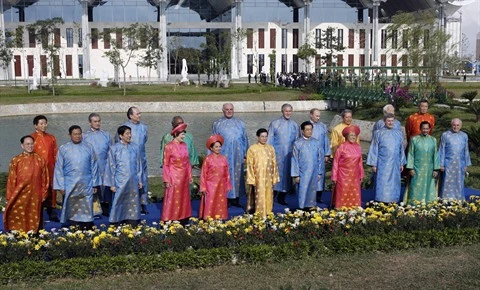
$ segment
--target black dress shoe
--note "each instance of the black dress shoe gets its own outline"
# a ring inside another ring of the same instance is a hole
[[[147,215],[150,213],[146,210],[146,206],[145,205],[141,205],[141,213],[140,211],[141,215]]]
[[[60,222],[59,218],[57,217],[59,216],[53,215],[51,216],[50,216],[48,221],[46,222]]]
[[[288,204],[285,200],[279,199],[277,200],[280,205],[288,206]]]

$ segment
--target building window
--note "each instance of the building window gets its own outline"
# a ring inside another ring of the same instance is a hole
[[[247,73],[249,74],[253,74],[253,54],[247,54]]]
[[[265,59],[264,54],[259,54],[259,63],[258,72],[261,72],[264,68],[265,63]]]
[[[326,47],[327,49],[331,49],[332,48],[333,40],[333,30],[332,28],[328,28],[326,31]]]
[[[343,48],[343,29],[338,29],[337,32],[337,46],[339,50],[342,50]]]
[[[117,28],[116,31],[116,44],[117,48],[122,48],[123,46],[123,32],[121,28]]]
[[[30,29],[28,30],[29,42],[29,47],[31,48],[35,48],[36,46],[35,30],[34,29]]]
[[[294,73],[298,73],[299,71],[299,64],[298,57],[295,53],[293,56],[293,71]]]
[[[258,47],[261,49],[265,48],[264,41],[265,43],[264,38],[265,30],[261,28],[259,29],[258,30]]]
[[[92,28],[91,31],[92,48],[93,49],[98,49],[98,29],[96,28]]]
[[[110,29],[108,28],[104,28],[103,31],[104,45],[104,49],[110,49],[111,45],[111,38]]]
[[[354,48],[354,33],[355,35],[354,29],[349,29],[348,42],[348,48]]]
[[[66,55],[65,61],[66,69],[66,76],[72,76],[72,55]]]
[[[282,29],[282,44],[281,48],[287,48],[287,29],[283,28],[285,29]]]
[[[247,32],[247,48],[251,49],[252,47],[253,49],[253,29],[249,28],[248,27],[246,34]]]
[[[315,48],[320,49],[322,48],[322,42],[321,42],[322,40],[321,29],[315,29]]]
[[[281,58],[282,64],[282,71],[283,73],[287,73],[288,72],[287,61],[287,56],[286,54],[282,54]]]
[[[56,47],[60,47],[61,45],[61,33],[60,28],[55,28],[54,31],[54,44]]]
[[[402,55],[401,59],[402,65],[402,67],[407,67],[408,65],[408,55]],[[405,69],[402,69],[402,73],[407,73],[407,69],[403,68]]]
[[[337,57],[337,66],[342,67],[344,65],[343,62],[343,54],[338,54]]]
[[[80,27],[78,30],[78,47],[82,47],[83,45],[83,39],[82,30]]]
[[[19,55],[15,55],[14,58],[14,71],[15,77],[20,77],[22,76],[22,72],[21,67],[22,69],[21,60],[21,56]]]
[[[360,54],[359,57],[359,66],[364,67],[365,65],[365,54]]]
[[[315,71],[318,72],[318,71],[321,66],[321,56],[322,55],[319,54],[315,55]]]
[[[380,57],[381,61],[379,62],[381,62],[381,66],[386,66],[386,54],[381,54]]]
[[[386,29],[382,29],[381,32],[381,49],[386,49],[387,37],[387,33]]]
[[[270,28],[270,48],[275,49],[276,47],[276,29],[272,28],[271,30]]]
[[[360,29],[359,32],[359,36],[360,40],[359,38],[360,44],[359,42],[360,48],[365,48],[365,29]]]
[[[398,32],[397,30],[393,30],[392,33],[392,47],[393,49],[397,49],[398,47]]]
[[[73,42],[74,38],[73,33],[73,28],[66,28],[66,33],[67,47],[73,47]]]
[[[424,47],[426,50],[429,46],[429,43],[430,31],[428,30],[424,30]]]
[[[83,55],[78,55],[78,65],[79,77],[82,78],[83,78]]]
[[[402,48],[407,49],[408,49],[409,44],[408,41],[409,30],[407,29],[406,29],[402,31]]]
[[[293,48],[298,48],[299,46],[299,30],[297,29],[293,29]]]
[[[396,67],[397,65],[397,56],[396,54],[392,54],[391,59],[391,65],[392,67]],[[392,73],[396,73],[397,71],[396,69],[392,69]]]
[[[348,57],[348,66],[354,66],[354,56],[353,54],[349,54]]]

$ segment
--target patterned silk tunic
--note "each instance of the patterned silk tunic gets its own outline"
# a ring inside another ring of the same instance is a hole
[[[224,138],[224,144],[222,145],[221,154],[226,157],[229,165],[229,171],[232,185],[232,189],[228,192],[227,197],[231,199],[239,197],[245,193],[244,161],[248,146],[248,140],[244,121],[234,117],[230,118],[223,117],[213,123],[212,128],[212,135],[219,134]]]
[[[101,185],[98,172],[98,164],[92,147],[87,142],[81,142],[76,144],[72,142],[68,142],[60,147],[58,152],[57,159],[55,166],[54,185],[54,190],[64,190],[65,194],[60,223],[65,223],[69,220],[77,222],[93,222],[93,187]]]
[[[246,162],[247,164],[247,184],[255,187],[255,192],[248,194],[248,198],[247,211],[248,211],[254,208],[256,213],[257,213],[261,216],[265,216],[273,210],[273,185],[279,182],[279,176],[274,148],[271,145],[258,143],[253,145],[248,149]]]
[[[299,126],[294,120],[286,119],[283,116],[278,119],[271,122],[268,129],[268,143],[274,147],[276,156],[280,180],[274,187],[274,191],[289,192],[292,184],[291,179],[291,165],[293,144],[299,136]]]
[[[378,168],[375,177],[375,200],[388,203],[393,202],[399,202],[401,193],[401,167],[406,164],[406,159],[403,146],[403,135],[401,131],[394,128],[390,129],[385,127],[374,132],[367,159],[367,165]]]
[[[465,171],[467,166],[471,166],[471,161],[468,146],[468,135],[460,131],[456,133],[452,131],[447,131],[442,134],[439,149],[440,167],[444,167],[445,169],[442,175],[440,196],[443,198],[449,198],[461,200],[465,200],[464,189],[464,185]]]
[[[15,230],[27,232],[31,230],[37,232],[44,225],[40,223],[42,212],[42,203],[47,197],[47,192],[49,185],[49,180],[48,171],[44,159],[35,153],[28,153],[24,152],[14,157],[10,162],[9,173],[6,188],[6,195],[7,203],[4,214],[4,231]]]
[[[348,207],[356,207],[361,206],[361,181],[364,176],[361,145],[354,143],[346,142],[341,144],[338,148],[333,161],[332,172],[332,181],[336,181],[336,183],[333,195],[333,204],[335,208]]]

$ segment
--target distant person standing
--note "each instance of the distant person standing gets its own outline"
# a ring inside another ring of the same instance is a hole
[[[105,168],[107,163],[108,153],[111,144],[111,140],[110,133],[105,131],[101,130],[101,118],[99,114],[95,113],[91,113],[88,118],[88,120],[91,128],[82,134],[83,141],[90,144],[95,152],[96,158],[97,158],[99,175],[101,186],[97,190],[97,195],[100,201],[102,210],[104,215],[107,216],[109,215],[111,200],[112,202],[112,193],[108,186],[104,186]]]
[[[468,174],[467,167],[472,165],[471,162],[468,146],[468,135],[461,131],[462,125],[462,121],[456,118],[451,121],[451,130],[444,132],[441,136],[439,150],[439,154],[441,177],[440,197],[450,199],[465,200],[464,187],[464,183],[465,175]]]
[[[39,115],[33,118],[33,124],[36,131],[30,135],[34,138],[34,152],[41,156],[45,161],[48,169],[49,179],[49,183],[48,194],[47,198],[44,203],[50,221],[55,222],[59,221],[56,209],[57,204],[56,197],[56,193],[53,189],[53,182],[54,170],[58,149],[55,136],[48,133],[46,131],[48,127],[48,123],[47,118],[43,115]]]
[[[329,161],[331,153],[330,141],[328,133],[328,129],[326,125],[320,121],[320,117],[321,113],[319,109],[315,108],[310,110],[310,121],[313,126],[312,137],[316,139],[320,142],[320,147],[323,148],[324,160],[324,164]],[[324,189],[325,177],[325,166],[323,166],[322,170],[322,175],[318,181],[317,190],[317,202],[322,203],[322,194]]]
[[[139,191],[143,186],[141,182],[142,172],[141,158],[138,152],[138,147],[131,145],[131,130],[128,126],[122,125],[117,130],[120,141],[111,146],[108,155],[107,166],[105,170],[105,175],[104,184],[109,187],[114,194],[109,222],[114,225],[121,224],[128,224],[134,227],[137,226],[140,219],[140,198]]]
[[[71,141],[61,146],[59,150],[55,166],[54,183],[54,189],[60,191],[64,197],[61,219],[62,224],[68,223],[72,226],[79,226],[80,228],[89,229],[93,226],[93,195],[97,190],[100,185],[98,170],[98,165],[93,148],[87,143],[82,141],[82,130],[79,125],[74,125],[69,128],[69,133]]]
[[[228,206],[242,207],[239,202],[239,197],[246,194],[245,193],[244,161],[248,147],[248,140],[246,132],[246,126],[244,121],[238,118],[234,117],[234,106],[230,103],[224,103],[222,110],[224,115],[225,116],[213,122],[212,127],[212,135],[221,135],[225,141],[220,152],[228,159],[230,177],[232,185],[232,190],[229,191],[227,195],[228,201]]]
[[[389,203],[394,202],[399,203],[401,192],[401,173],[406,162],[405,152],[403,145],[403,133],[395,128],[395,116],[388,112],[384,117],[384,127],[374,132],[367,159],[367,165],[371,166],[375,181],[375,201]]]
[[[43,221],[42,202],[47,198],[49,186],[49,175],[45,160],[37,154],[33,152],[34,148],[34,139],[28,135],[20,139],[21,145],[23,152],[12,159],[10,163],[8,178],[6,186],[6,196],[7,204],[4,213],[4,231],[15,230],[25,232],[32,231],[36,233],[38,230],[43,228]]]
[[[248,83],[251,83],[251,75],[249,72],[248,77]]]
[[[293,108],[290,104],[283,104],[281,108],[282,116],[278,119],[271,122],[268,129],[268,144],[272,145],[275,150],[275,154],[277,159],[277,163],[280,180],[281,181],[274,186],[274,191],[277,195],[278,202],[282,205],[287,205],[285,198],[286,194],[291,191],[292,184],[291,177],[291,165],[293,144],[299,136],[299,126],[295,121],[291,119]]]
[[[435,183],[440,167],[437,148],[437,140],[428,134],[431,130],[430,125],[427,121],[423,121],[420,125],[421,131],[422,133],[412,138],[409,144],[407,166],[411,179],[408,189],[408,194],[405,195],[404,200],[411,204],[415,201],[428,203],[434,201],[437,197],[437,192]]]
[[[127,113],[128,121],[122,124],[131,128],[132,138],[131,136],[132,145],[137,146],[140,155],[142,166],[143,174],[142,179],[142,183],[143,187],[140,191],[141,205],[141,214],[145,215],[149,214],[146,207],[148,203],[148,172],[146,151],[145,147],[148,139],[148,126],[141,122],[141,113],[138,107],[133,106],[128,109]],[[116,142],[121,141],[117,135]]]

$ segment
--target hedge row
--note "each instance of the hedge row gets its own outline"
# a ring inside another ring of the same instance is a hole
[[[48,262],[44,261],[24,261],[0,265],[0,284],[6,284],[20,282],[35,282],[61,278],[75,278],[80,279],[126,273],[147,273],[174,270],[179,268],[188,269],[240,263],[258,263],[273,262],[288,259],[299,259],[309,256],[318,257],[328,255],[366,253],[376,251],[390,252],[388,251],[420,248],[439,247],[480,243],[480,228],[465,228],[461,229],[429,230],[409,232],[396,232],[387,234],[368,236],[335,236],[325,240],[315,239],[290,242],[279,245],[245,245],[230,248],[226,247],[209,249],[189,250],[182,252],[167,252],[157,255],[146,255],[108,256],[85,258],[75,258]]]

